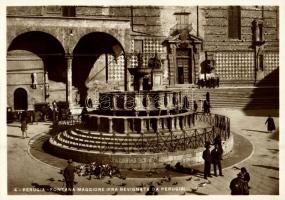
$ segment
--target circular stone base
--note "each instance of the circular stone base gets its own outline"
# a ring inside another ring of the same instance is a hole
[[[75,148],[72,148],[54,143],[52,139],[48,143],[49,152],[62,158],[69,159],[71,158],[75,161],[83,163],[97,162],[108,163],[112,165],[116,166],[122,169],[129,169],[129,168],[146,170],[153,168],[164,168],[166,164],[174,165],[178,162],[185,166],[192,166],[200,164],[203,162],[202,155],[204,148],[190,149],[183,151],[170,152],[152,153],[114,153],[100,153],[89,151],[79,150]],[[229,153],[232,149],[234,143],[232,133],[230,138],[223,142],[223,146],[224,154]]]

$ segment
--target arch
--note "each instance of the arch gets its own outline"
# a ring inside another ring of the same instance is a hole
[[[80,38],[73,51],[72,75],[73,84],[78,88],[80,95],[80,103],[83,105],[87,96],[87,92],[88,88],[85,83],[95,63],[99,60],[100,56],[104,55],[108,56],[112,55],[115,59],[120,56],[124,56],[124,65],[123,67],[125,71],[126,66],[125,57],[125,53],[123,48],[120,42],[113,36],[107,33],[103,32],[93,32],[87,34]],[[101,64],[107,68],[103,69],[108,73],[108,62],[106,58],[106,63]],[[96,79],[96,73],[93,78]],[[109,77],[105,74],[106,79]],[[125,75],[123,77],[125,80]]]
[[[65,53],[64,49],[62,45],[57,38],[50,34],[45,32],[39,31],[27,31],[29,32],[24,32],[19,35],[13,39],[8,47],[7,51],[16,50],[20,50],[29,51],[35,54],[41,58],[44,64],[44,68],[48,73],[50,81],[51,80],[59,82],[66,82],[66,66]]]
[[[27,91],[23,88],[17,88],[14,92],[14,110],[27,110],[28,106],[28,96]]]
[[[7,36],[7,47],[9,47],[15,38],[16,38],[24,34],[31,32],[41,32],[49,35],[56,39],[59,43],[62,43],[62,41],[59,36],[58,31],[55,29],[51,29],[46,27],[40,26],[30,26],[26,27],[18,26],[17,25],[10,28],[8,29],[9,33]]]

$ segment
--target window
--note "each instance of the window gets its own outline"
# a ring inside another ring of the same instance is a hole
[[[143,51],[143,40],[134,40],[134,52],[137,53],[142,53]]]
[[[240,7],[238,6],[230,6],[228,9],[228,37],[232,39],[240,39],[241,37],[241,16]]]
[[[76,10],[75,6],[63,6],[62,8],[63,16],[68,17],[75,17],[76,15]]]
[[[187,14],[183,13],[178,13],[180,14],[176,14],[176,20],[177,24],[181,25],[185,25],[189,23],[189,14],[185,13]]]
[[[183,29],[189,25],[189,14],[191,14],[186,12],[182,12],[180,13],[174,13],[174,14],[176,17],[176,28],[179,29]]]

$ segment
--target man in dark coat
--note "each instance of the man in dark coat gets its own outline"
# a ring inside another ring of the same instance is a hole
[[[223,176],[222,171],[221,163],[222,155],[223,151],[222,153],[221,148],[220,149],[218,144],[215,144],[215,148],[211,151],[211,157],[214,169],[214,175],[217,176],[217,165],[219,170],[219,175],[222,176]]]
[[[274,119],[269,115],[265,123],[266,125],[267,123],[267,131],[270,132],[271,132],[276,129],[274,121]]]
[[[248,185],[243,179],[243,177],[242,173],[238,173],[240,174],[237,174],[237,177],[233,179],[230,183],[231,195],[247,195],[249,194]]]
[[[193,104],[194,110],[194,112],[197,112],[198,106],[197,102],[195,100],[194,102],[194,106]]]
[[[218,145],[218,148],[223,155],[223,153],[222,140],[221,135],[217,135],[214,139],[213,142],[214,147],[216,145]],[[221,159],[222,161],[222,157],[221,155]]]
[[[241,172],[243,176],[243,180],[247,182],[248,184],[250,180],[250,176],[245,167],[242,167],[241,170]]]
[[[202,158],[204,159],[204,179],[207,179],[207,177],[212,177],[210,173],[211,165],[211,157],[210,146],[210,142],[206,142],[205,144],[205,148],[206,148],[203,152]]]
[[[72,163],[73,162],[70,158],[68,161],[68,164],[64,170],[63,175],[65,180],[67,191],[67,195],[73,195],[73,193],[74,187],[73,189],[74,181],[74,175],[76,170]]]
[[[210,104],[210,93],[208,91],[206,94],[206,101],[207,99],[209,106]]]

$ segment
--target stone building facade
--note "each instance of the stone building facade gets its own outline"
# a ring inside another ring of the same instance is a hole
[[[209,75],[219,77],[221,86],[228,85],[238,86],[243,85],[253,86],[264,80],[269,75],[279,69],[279,7],[267,6],[232,6],[206,7],[200,6],[184,7],[174,6],[170,7],[156,6],[35,6],[28,7],[7,7],[7,104],[15,110],[32,109],[35,103],[58,101],[67,101],[69,105],[84,104],[87,98],[96,99],[97,92],[101,90],[133,90],[132,78],[127,69],[138,66],[138,54],[142,55],[143,67],[153,67],[151,77],[146,77],[146,81],[150,82],[154,89],[195,87],[199,78],[203,78]],[[152,66],[151,61],[156,55],[159,63],[156,67]],[[272,80],[265,83],[271,84]]]

